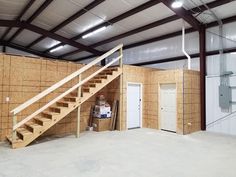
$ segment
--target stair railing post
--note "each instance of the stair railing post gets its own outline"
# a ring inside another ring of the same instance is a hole
[[[81,112],[80,108],[81,110],[81,105],[79,105],[77,109],[77,128],[76,137],[79,138],[80,132],[80,110]],[[79,102],[81,102],[81,86],[79,86],[78,89],[77,94],[79,95],[77,95],[79,99]],[[79,77],[79,82],[81,82],[81,80],[82,74],[81,74],[77,77]]]
[[[119,56],[121,56],[121,57],[119,61],[119,66],[121,70],[120,80],[119,89],[120,93],[119,102],[119,116],[118,125],[119,125],[118,129],[121,131],[122,130],[122,126],[123,112],[123,48],[121,47],[119,51]]]
[[[12,142],[16,140],[16,135],[17,137],[16,130],[14,130],[14,127],[17,123],[17,118],[16,114],[13,114],[13,127],[12,138]]]

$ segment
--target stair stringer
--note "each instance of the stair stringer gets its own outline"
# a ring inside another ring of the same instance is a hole
[[[66,116],[73,111],[79,106],[89,99],[90,98],[107,85],[122,74],[122,70],[119,67],[117,71],[113,71],[113,74],[111,75],[107,75],[107,79],[103,79],[102,82],[103,83],[96,84],[98,85],[94,88],[91,88],[91,92],[87,93],[82,93],[84,94],[78,101],[74,103],[70,103],[70,106],[64,111],[57,115],[53,115],[52,119],[52,123],[44,125],[40,130],[33,133],[33,135],[25,140],[23,140],[12,142],[12,141],[11,137],[7,137],[10,142],[11,142],[12,146],[12,148],[17,148],[24,147],[31,143],[32,142],[37,138],[44,133],[50,128],[54,126],[56,124]]]

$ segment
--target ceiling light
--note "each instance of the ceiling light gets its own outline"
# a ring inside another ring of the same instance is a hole
[[[230,54],[236,55],[236,52],[231,52]]]
[[[49,51],[51,53],[52,53],[61,49],[64,48],[64,45],[62,45]]]
[[[87,38],[91,36],[104,30],[108,27],[104,26],[96,30],[84,35],[83,37],[82,35],[83,40],[85,38]]]
[[[172,5],[172,8],[179,8],[183,6],[183,2],[180,0],[176,0],[172,3],[171,7]]]

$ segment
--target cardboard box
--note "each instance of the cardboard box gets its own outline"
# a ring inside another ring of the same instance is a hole
[[[94,109],[93,116],[97,118],[106,118],[111,117],[111,107],[109,106],[100,106],[96,105]]]
[[[103,114],[102,114],[98,112],[94,112],[93,115],[93,117],[98,118],[110,118],[111,116],[111,111],[108,112]]]
[[[110,130],[111,118],[105,118],[101,119],[97,118],[93,118],[93,130],[98,132],[102,131],[106,131]]]

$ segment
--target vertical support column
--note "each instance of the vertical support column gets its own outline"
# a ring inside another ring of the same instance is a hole
[[[7,46],[3,45],[2,50],[3,53],[6,53],[6,47]]]
[[[79,109],[81,109],[81,105],[79,105],[77,109],[77,130],[76,137],[79,138],[80,132],[80,114],[81,110]],[[78,88],[77,94],[79,95],[77,95],[79,99],[79,102],[81,102],[81,87],[82,86],[78,87]],[[79,82],[81,82],[81,74],[77,77],[79,77]]]
[[[121,57],[119,61],[119,65],[121,72],[120,79],[119,90],[120,94],[119,101],[119,128],[120,132],[122,130],[122,126],[123,112],[123,57]],[[123,48],[120,48],[119,52],[119,56],[122,56],[123,54]]]
[[[200,55],[200,90],[201,96],[200,100],[201,106],[201,130],[206,130],[206,119],[205,100],[206,102],[205,95],[206,95],[205,90],[206,89],[205,86],[206,67],[206,30],[205,26],[201,26],[199,33]]]
[[[12,134],[12,143],[16,140],[17,134],[16,136],[16,131],[17,130],[13,130]],[[17,117],[14,113],[13,118],[13,129],[14,129],[14,127],[17,123]]]

